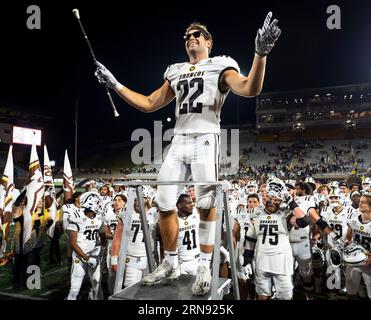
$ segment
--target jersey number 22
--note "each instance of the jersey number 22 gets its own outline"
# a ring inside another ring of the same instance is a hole
[[[204,89],[204,82],[203,78],[194,78],[190,81],[186,80],[182,80],[178,82],[177,86],[177,90],[180,90],[183,86],[183,93],[179,100],[179,114],[196,113],[202,113],[203,104],[200,102],[195,103],[194,101],[203,93]],[[194,88],[196,86],[197,88],[188,99],[188,103],[184,103],[189,94],[190,89]]]

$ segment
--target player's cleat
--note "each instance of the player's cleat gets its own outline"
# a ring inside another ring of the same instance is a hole
[[[163,262],[151,273],[142,278],[142,285],[154,285],[164,281],[171,281],[176,280],[179,278],[180,274],[180,267],[174,268],[166,261],[168,260],[163,260]]]
[[[197,274],[196,279],[192,286],[192,294],[198,296],[204,295],[208,293],[210,289],[211,283],[211,278],[212,280],[211,274],[209,268],[208,268],[204,266],[199,266],[197,269]]]

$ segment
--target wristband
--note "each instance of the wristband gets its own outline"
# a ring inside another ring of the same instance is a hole
[[[118,263],[118,256],[111,256],[111,265],[117,265]]]
[[[305,217],[297,218],[296,219],[296,223],[299,228],[304,228],[310,224],[310,220],[308,216],[303,216]]]
[[[297,203],[295,201],[291,201],[288,205],[289,205],[290,210],[292,210],[292,212],[295,208],[299,207]]]
[[[319,220],[317,220],[316,224],[322,231],[326,229],[328,226],[329,228],[329,226],[326,221],[325,222],[321,216]]]
[[[124,87],[121,83],[117,81],[117,82],[114,87],[115,92],[116,91],[119,91]]]

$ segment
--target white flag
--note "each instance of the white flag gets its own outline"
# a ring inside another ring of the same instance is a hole
[[[49,217],[54,221],[47,231],[47,233],[50,237],[54,236],[55,225],[57,217],[57,209],[56,194],[53,180],[51,167],[48,153],[46,145],[44,145],[44,187],[45,185],[44,201],[45,209],[49,209]]]
[[[66,202],[71,197],[74,192],[73,178],[72,171],[70,163],[68,156],[67,149],[65,152],[64,162],[63,173],[63,182],[64,198],[64,202]]]
[[[37,207],[38,203],[42,198],[44,190],[43,178],[35,144],[33,144],[31,148],[31,153],[27,180],[26,185],[26,205],[23,212],[24,220],[23,245],[30,239],[33,227],[32,222],[32,216],[35,211]]]
[[[12,153],[12,145],[10,145],[6,164],[0,185],[0,208],[2,211],[2,216],[0,216],[0,228],[3,233],[3,239],[7,239],[9,232],[9,228],[11,217],[12,205],[15,199],[14,198],[14,169]]]

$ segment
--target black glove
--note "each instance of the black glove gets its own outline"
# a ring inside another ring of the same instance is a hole
[[[249,264],[251,264],[254,257],[254,251],[252,250],[245,250],[243,254],[243,263],[242,265],[243,267]]]

